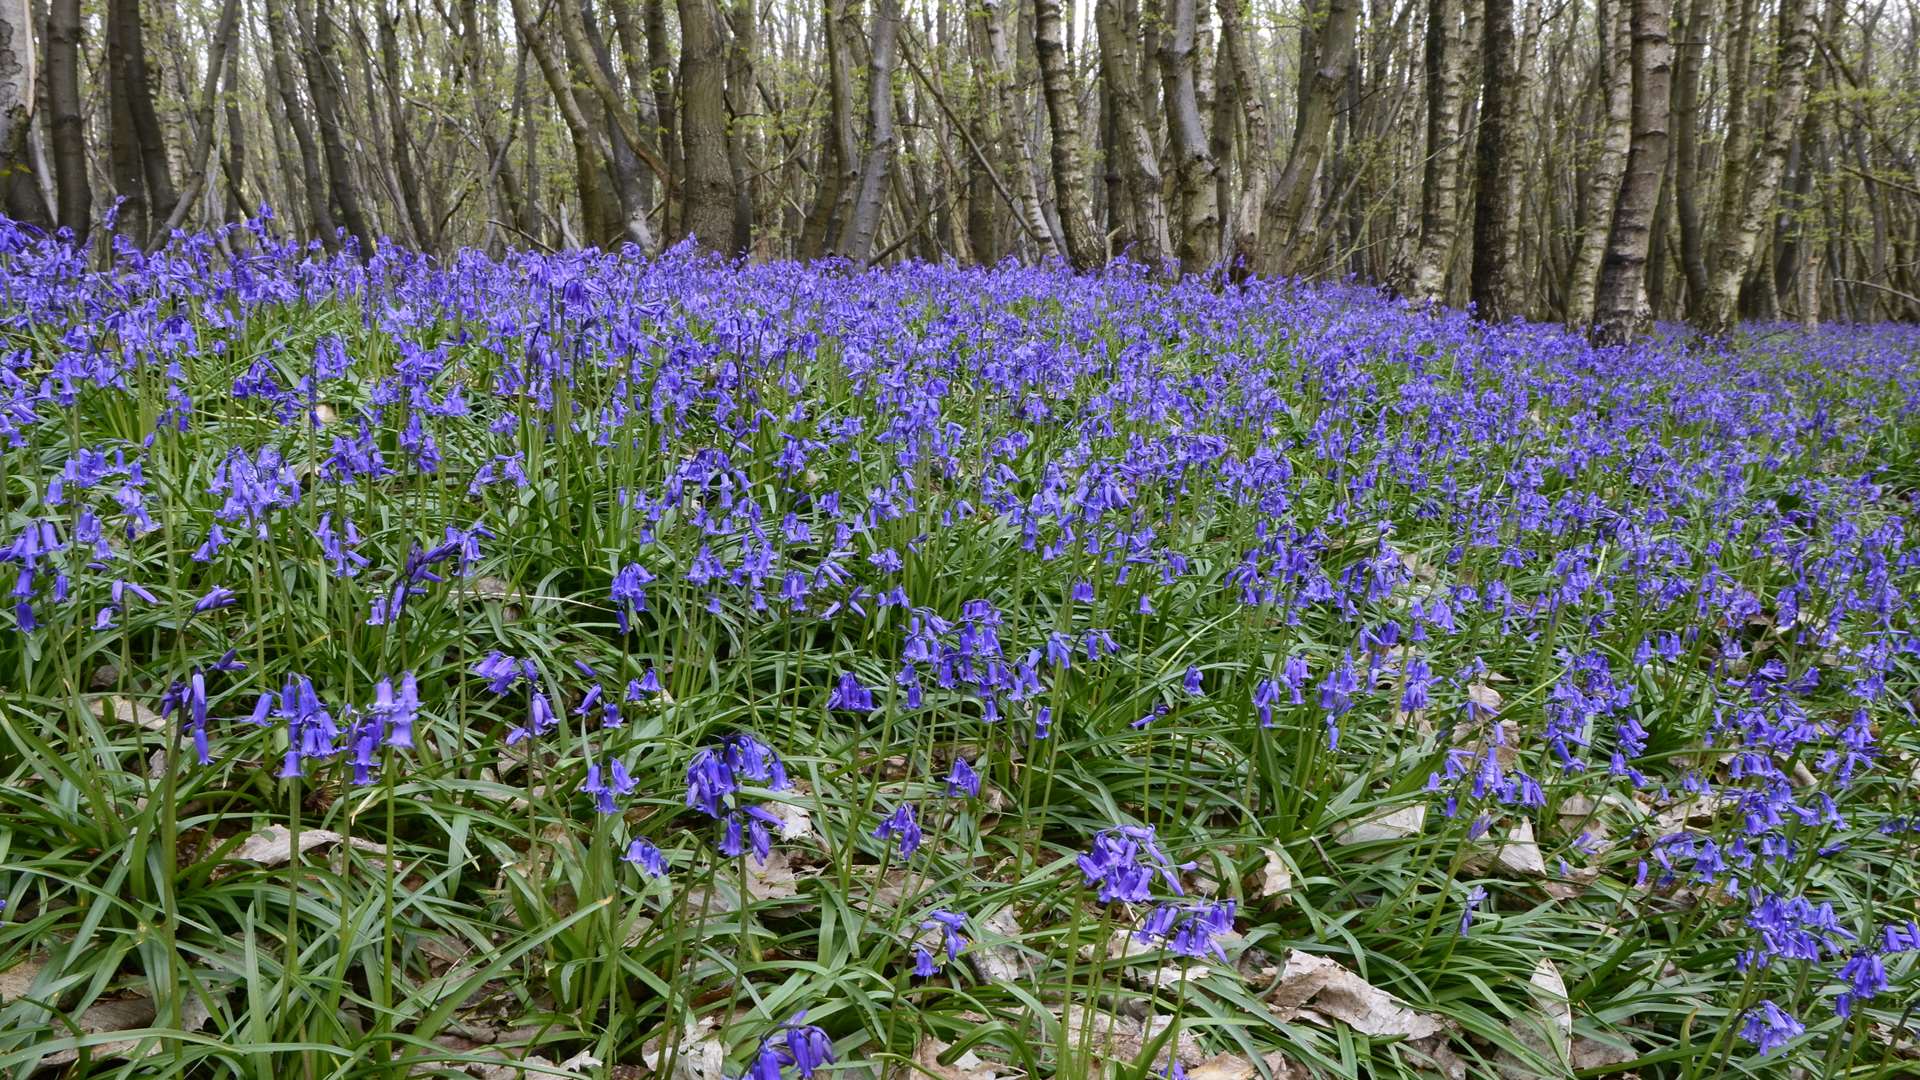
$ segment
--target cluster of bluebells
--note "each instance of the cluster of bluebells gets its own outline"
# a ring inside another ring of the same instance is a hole
[[[1152,826],[1118,825],[1096,832],[1090,850],[1076,859],[1085,886],[1095,890],[1098,903],[1152,904],[1139,926],[1140,937],[1161,943],[1176,954],[1193,958],[1213,957],[1225,962],[1226,956],[1218,938],[1233,931],[1235,902],[1186,901],[1179,874],[1195,864],[1174,864],[1160,846]],[[1180,900],[1156,901],[1154,886],[1156,882]]]
[[[1920,816],[1882,814],[1869,798],[1911,716],[1920,535],[1901,440],[1920,415],[1920,330],[1885,327],[1601,349],[1552,327],[1489,326],[1348,289],[1158,283],[1141,274],[914,266],[865,275],[592,251],[423,263],[401,252],[321,258],[260,222],[170,244],[97,273],[68,242],[0,222],[0,320],[35,343],[0,352],[0,512],[0,634],[34,672],[49,648],[207,648],[145,685],[206,763],[219,761],[224,702],[248,699],[288,779],[331,769],[364,784],[410,745],[445,649],[473,678],[474,716],[541,769],[571,717],[616,730],[624,707],[701,694],[704,671],[656,652],[604,685],[591,666],[463,619],[466,580],[564,545],[530,509],[561,501],[608,521],[610,558],[545,579],[603,648],[644,650],[685,619],[735,640],[859,641],[803,679],[801,705],[841,729],[904,713],[991,728],[988,738],[1129,755],[1175,722],[1206,732],[1207,753],[1290,755],[1304,730],[1339,769],[1417,751],[1433,806],[1475,839],[1516,818],[1549,835],[1562,795],[1662,810],[1687,801],[1718,808],[1705,818],[1641,818],[1610,847],[1585,834],[1562,849],[1585,872],[1635,867],[1637,890],[1715,890],[1740,905],[1730,967],[1773,993],[1739,1028],[1764,1053],[1791,1041],[1822,995],[1842,1016],[1886,1008],[1914,934],[1818,892],[1822,861],[1852,872],[1884,863],[1920,832]],[[1191,901],[1151,831],[1121,826],[1098,834],[1078,868],[1101,902],[1145,905],[1139,923],[1183,955],[1215,955],[1235,910]],[[790,786],[779,757],[751,735],[701,749],[686,770],[688,816],[717,822],[721,854],[768,856],[780,819],[741,792]],[[339,598],[334,658],[392,675],[372,693],[311,682],[297,642],[266,641],[264,671],[209,656],[276,626],[285,584]],[[644,792],[613,739],[575,771],[601,814]],[[873,834],[904,858],[927,844],[920,803],[889,805]],[[355,313],[338,334],[240,335],[332,302]],[[793,1028],[755,1065],[811,1073],[825,1058]],[[949,798],[978,797],[979,763],[956,758],[943,780]],[[660,849],[635,839],[626,857],[646,878],[667,872]],[[977,547],[978,582],[937,571]],[[1465,933],[1495,898],[1472,892],[1460,919]]]
[[[740,733],[727,737],[719,746],[700,749],[686,770],[685,805],[723,823],[724,829],[719,851],[729,857],[737,857],[750,849],[757,861],[764,864],[770,855],[772,839],[781,827],[781,819],[762,805],[741,805],[738,796],[745,781],[754,781],[774,792],[788,790],[792,786],[779,755],[750,734]]]

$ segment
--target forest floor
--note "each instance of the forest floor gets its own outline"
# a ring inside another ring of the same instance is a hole
[[[0,1072],[160,1076],[558,1075],[1043,1077],[1915,1076],[1916,753],[1920,330],[1751,328],[1720,344],[1675,333],[1601,351],[1554,327],[1490,326],[1340,288],[1167,286],[1136,275],[911,267],[875,272],[572,255],[316,261],[263,243],[240,264],[196,242],[140,264],[84,273],[53,244],[17,244],[0,261],[0,585]]]

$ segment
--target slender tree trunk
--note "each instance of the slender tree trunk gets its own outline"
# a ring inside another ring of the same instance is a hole
[[[870,54],[867,150],[860,166],[848,223],[840,245],[840,254],[861,265],[869,261],[883,206],[884,188],[892,163],[897,140],[894,123],[895,106],[892,83],[893,68],[896,63],[901,16],[898,0],[876,0]]]
[[[660,233],[664,237],[678,237],[684,230],[680,223],[678,178],[682,170],[676,91],[666,28],[664,0],[644,0],[643,15],[646,37],[647,62],[651,80],[657,120],[655,144],[662,149],[661,156],[668,175],[663,180],[664,192]]]
[[[1221,225],[1218,204],[1217,165],[1210,152],[1199,101],[1195,60],[1196,0],[1168,0],[1167,23],[1159,57],[1164,79],[1169,89],[1167,108],[1181,213],[1177,252],[1184,272],[1195,273],[1210,269],[1219,259]]]
[[[79,88],[79,79],[82,32],[79,0],[52,0],[48,21],[47,69],[51,143],[57,196],[57,223],[72,230],[76,238],[84,240],[91,226],[92,192],[88,169],[83,104]]]
[[[686,232],[711,250],[725,251],[732,235],[733,213],[732,178],[727,159],[727,117],[725,101],[725,66],[710,0],[677,0],[681,27],[680,85],[682,110],[681,124],[685,176],[681,187],[684,194],[684,223]]]
[[[1588,201],[1593,210],[1575,250],[1567,286],[1566,323],[1581,329],[1591,324],[1599,275],[1611,228],[1612,214],[1632,137],[1633,74],[1629,58],[1631,54],[1632,22],[1627,0],[1620,0],[1601,31],[1602,78],[1606,109],[1600,143],[1590,178]]]
[[[220,20],[213,37],[200,96],[194,110],[197,135],[188,163],[187,184],[166,221],[151,237],[150,244],[156,247],[183,225],[209,182],[209,165],[215,130],[215,100],[220,79],[227,66],[228,51],[233,48],[238,26],[238,0],[224,0]]]
[[[1719,237],[1700,320],[1703,327],[1717,333],[1729,330],[1738,317],[1739,292],[1776,199],[1788,149],[1804,108],[1813,26],[1803,0],[1782,0],[1779,17],[1777,61],[1772,82],[1774,89],[1767,121],[1744,197],[1730,227],[1724,226]]]
[[[127,107],[137,147],[147,202],[146,209],[152,220],[164,220],[171,215],[178,198],[170,173],[164,134],[155,109],[152,70],[144,44],[145,37],[140,0],[108,0],[118,9],[122,30],[122,75]],[[145,233],[135,234],[144,241]]]
[[[1444,302],[1459,213],[1458,176],[1462,157],[1463,123],[1470,54],[1461,31],[1462,0],[1429,0],[1425,38],[1425,85],[1427,112],[1419,241],[1412,274],[1411,294],[1421,301]]]
[[[1232,61],[1237,98],[1245,128],[1244,166],[1240,192],[1233,214],[1233,237],[1226,257],[1239,269],[1250,269],[1259,258],[1273,141],[1266,111],[1266,90],[1241,0],[1218,0],[1215,8],[1220,18],[1223,48]]]
[[[1636,334],[1645,321],[1644,282],[1653,219],[1666,167],[1671,79],[1670,0],[1632,0],[1632,135],[1624,176],[1618,193],[1596,301],[1594,336],[1602,342],[1622,342]]]
[[[360,255],[364,258],[373,254],[372,236],[362,210],[349,163],[342,120],[342,100],[341,79],[335,60],[335,25],[327,0],[315,0],[311,25],[308,29],[306,65],[332,202],[348,232],[358,243]]]
[[[389,120],[389,132],[395,173],[405,219],[416,246],[431,247],[435,238],[424,214],[421,189],[415,166],[408,114],[410,110],[403,98],[401,80],[401,52],[398,42],[397,26],[400,12],[384,0],[377,17],[382,69]]]
[[[265,0],[265,12],[272,54],[273,76],[286,118],[297,143],[301,166],[301,186],[307,198],[311,227],[329,249],[338,249],[338,238],[327,187],[313,135],[313,127],[304,110],[296,87],[293,56],[285,0]]]
[[[1094,221],[1087,178],[1086,160],[1074,83],[1065,49],[1060,0],[1035,0],[1035,49],[1052,132],[1051,161],[1054,186],[1071,265],[1080,269],[1097,268],[1107,260],[1104,238]]]
[[[1702,218],[1698,198],[1700,176],[1699,125],[1699,91],[1708,21],[1701,17],[1709,0],[1683,0],[1684,19],[1681,25],[1673,92],[1674,201],[1681,263],[1687,291],[1687,306],[1697,311],[1706,296],[1708,277]]]
[[[1153,140],[1143,114],[1139,91],[1142,84],[1141,59],[1135,43],[1135,27],[1121,7],[1121,0],[1096,0],[1095,17],[1099,36],[1102,73],[1112,111],[1119,168],[1136,223],[1133,257],[1158,270],[1174,254],[1167,211],[1162,195],[1163,181]]]
[[[1483,63],[1481,120],[1476,150],[1473,248],[1470,295],[1480,318],[1498,322],[1517,313],[1512,285],[1513,221],[1520,213],[1504,180],[1512,174],[1508,159],[1518,152],[1516,65],[1516,42],[1513,0],[1485,0],[1482,48]]]
[[[1299,258],[1306,207],[1328,146],[1330,131],[1338,103],[1350,80],[1359,7],[1357,0],[1325,0],[1322,16],[1315,31],[1310,63],[1303,58],[1300,84],[1301,92],[1293,142],[1284,169],[1268,196],[1264,271],[1286,273],[1295,269]]]
[[[222,83],[226,136],[222,158],[222,168],[232,214],[242,217],[252,214],[256,208],[249,205],[245,192],[246,132],[240,109],[240,46],[236,24],[233,38],[229,43]]]

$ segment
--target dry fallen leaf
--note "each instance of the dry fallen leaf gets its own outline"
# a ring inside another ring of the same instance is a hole
[[[0,972],[0,1004],[10,1003],[27,995],[34,982],[45,966],[44,962],[29,958]]]
[[[1292,872],[1284,856],[1278,849],[1268,848],[1264,850],[1265,861],[1254,894],[1255,898],[1279,903],[1285,901],[1293,888]]]
[[[1425,804],[1417,804],[1373,815],[1340,827],[1333,833],[1333,840],[1338,844],[1349,845],[1388,840],[1401,839],[1419,834],[1423,828],[1426,809]]]
[[[152,998],[144,996],[94,1002],[70,1021],[83,1034],[92,1035],[157,1027],[158,1011]],[[164,1042],[150,1037],[146,1039],[112,1040],[87,1046],[86,1052],[93,1061],[131,1057],[145,1043],[144,1057],[163,1051]],[[176,1030],[192,1032],[205,1026],[211,1015],[207,1003],[196,994],[190,994],[181,1002],[179,1021]],[[41,1059],[40,1068],[56,1068],[77,1062],[81,1056],[80,1049],[68,1049],[51,1054]],[[72,1037],[73,1031],[67,1024],[59,1023],[53,1029],[55,1038]]]
[[[1077,1050],[1084,1044],[1094,1059],[1116,1064],[1132,1064],[1141,1058],[1149,1044],[1158,1041],[1175,1018],[1157,1013],[1141,1020],[1073,1006],[1061,1017],[1067,1045]],[[1174,1057],[1183,1068],[1191,1068],[1208,1059],[1198,1040],[1188,1028],[1182,1027],[1170,1042],[1178,1043],[1170,1049],[1163,1043],[1153,1064],[1155,1071],[1166,1072]]]
[[[90,703],[90,710],[97,719],[106,723],[110,708],[112,720],[122,723],[132,723],[148,731],[161,731],[166,729],[168,721],[143,703],[130,697],[115,696],[95,698]]]
[[[1001,1074],[993,1063],[984,1062],[971,1050],[962,1051],[950,1065],[941,1064],[939,1058],[950,1049],[950,1044],[925,1036],[916,1048],[911,1066],[897,1066],[888,1072],[889,1080],[997,1080]]]
[[[1441,1018],[1416,1011],[1332,959],[1292,949],[1288,955],[1278,983],[1268,996],[1269,1007],[1280,1020],[1327,1018],[1344,1022],[1363,1034],[1378,1036],[1405,1036],[1411,1040],[1437,1034],[1447,1027]]]
[[[292,835],[285,826],[275,824],[247,838],[233,853],[232,858],[265,866],[276,866],[289,862],[292,854]],[[334,845],[345,841],[355,848],[374,853],[385,854],[385,846],[360,838],[347,838],[337,832],[321,829],[302,829],[299,838],[299,850],[302,855],[321,847]]]
[[[1010,908],[999,908],[989,914],[973,919],[978,933],[964,954],[981,980],[992,982],[1016,982],[1030,978],[1034,969],[1032,961],[1020,947],[1012,943],[1023,934]]]
[[[715,1036],[716,1020],[707,1016],[687,1024],[674,1053],[672,1080],[723,1080],[726,1050],[725,1045]],[[666,1067],[665,1038],[657,1036],[640,1048],[642,1061],[656,1076]]]

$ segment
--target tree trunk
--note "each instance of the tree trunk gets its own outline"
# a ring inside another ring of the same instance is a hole
[[[1702,15],[1708,0],[1683,0],[1685,16],[1681,26],[1673,92],[1674,205],[1679,235],[1680,261],[1687,288],[1687,305],[1697,311],[1707,292],[1708,273],[1698,192],[1700,171],[1699,134],[1699,85],[1705,54],[1705,35],[1709,25]]]
[[[1133,257],[1157,270],[1174,254],[1167,211],[1162,195],[1163,182],[1153,141],[1143,114],[1140,97],[1142,60],[1135,46],[1133,21],[1126,19],[1119,0],[1096,0],[1095,17],[1099,36],[1102,76],[1111,106],[1121,175],[1135,221]]]
[[[52,152],[57,198],[57,223],[72,230],[76,239],[84,240],[91,226],[92,192],[88,169],[83,106],[79,85],[82,32],[79,0],[53,0],[49,10],[46,63]]]
[[[646,37],[647,62],[651,80],[657,120],[655,144],[662,149],[661,157],[668,174],[663,180],[664,191],[660,233],[663,237],[680,236],[680,219],[678,215],[679,190],[676,184],[682,168],[676,93],[666,27],[664,0],[644,0],[643,15]]]
[[[332,202],[349,234],[358,244],[360,257],[365,258],[373,253],[372,237],[362,210],[349,164],[342,121],[342,100],[341,77],[336,66],[334,21],[327,0],[315,0],[307,41],[306,67]]]
[[[1789,146],[1804,106],[1812,38],[1812,25],[1803,0],[1782,0],[1779,13],[1778,48],[1770,110],[1744,197],[1730,228],[1724,228],[1719,237],[1700,320],[1704,329],[1720,334],[1730,329],[1737,318],[1740,287],[1746,275],[1775,200]]]
[[[1337,104],[1348,83],[1353,59],[1358,13],[1358,0],[1326,0],[1323,20],[1315,32],[1310,65],[1303,57],[1300,100],[1294,136],[1286,165],[1268,197],[1268,236],[1263,247],[1263,271],[1284,273],[1294,270],[1299,256],[1306,207],[1326,149]]]
[[[1241,0],[1218,0],[1216,9],[1221,22],[1222,46],[1232,63],[1237,98],[1245,128],[1244,163],[1240,194],[1233,215],[1233,237],[1226,257],[1239,270],[1248,270],[1259,257],[1273,140],[1265,109],[1265,88]]]
[[[245,189],[246,134],[240,110],[240,51],[237,24],[233,40],[229,41],[222,87],[223,91],[225,123],[227,137],[222,158],[222,168],[232,213],[241,218],[253,213],[255,208],[248,205]]]
[[[5,175],[7,186],[17,189],[22,183],[34,188],[33,173],[28,144],[38,71],[32,15],[27,0],[0,0],[0,175]]]
[[[865,264],[869,261],[884,199],[884,186],[892,164],[896,141],[892,75],[897,56],[900,10],[898,0],[876,0],[868,82],[868,146],[860,167],[850,215],[840,246],[840,254],[856,263]]]
[[[384,0],[377,17],[383,78],[389,117],[389,133],[394,166],[404,216],[416,247],[432,247],[435,239],[425,217],[419,180],[416,172],[408,116],[409,108],[403,99],[401,83],[401,55],[396,28],[399,17],[398,9],[387,6]]]
[[[299,150],[302,186],[307,199],[311,227],[330,250],[338,248],[338,236],[311,124],[302,108],[295,81],[292,50],[289,38],[292,29],[287,25],[286,0],[265,0],[265,13],[272,54],[273,78],[285,112],[288,127],[292,129]]]
[[[725,252],[732,234],[733,212],[732,179],[727,157],[727,117],[725,101],[725,67],[710,0],[678,0],[682,43],[679,74],[682,110],[681,127],[685,176],[681,186],[684,196],[684,226],[686,234],[708,249]]]
[[[1566,324],[1581,329],[1591,324],[1601,264],[1605,255],[1614,206],[1632,137],[1633,76],[1630,62],[1623,62],[1631,55],[1632,23],[1627,1],[1620,0],[1600,34],[1603,84],[1606,106],[1600,144],[1590,178],[1588,203],[1593,208],[1574,255],[1567,285]]]
[[[1514,128],[1519,106],[1516,83],[1517,75],[1513,0],[1485,0],[1482,46],[1483,63],[1481,116],[1475,162],[1475,203],[1470,296],[1481,319],[1498,322],[1516,313],[1512,286],[1513,238],[1512,225],[1519,212],[1505,181],[1512,173],[1508,159],[1517,152],[1519,132]]]
[[[164,134],[154,106],[152,69],[145,48],[140,0],[108,0],[118,11],[122,29],[122,85],[137,147],[147,202],[146,209],[153,220],[164,220],[170,216],[178,199],[170,174]],[[138,240],[145,241],[145,233],[135,233]]]
[[[1463,13],[1461,0],[1429,0],[1425,38],[1425,87],[1427,110],[1419,241],[1412,272],[1411,293],[1419,301],[1444,302],[1459,213],[1458,174],[1462,157],[1463,123],[1470,54],[1460,26]]]
[[[1076,269],[1095,269],[1106,262],[1106,241],[1094,221],[1087,178],[1086,159],[1072,74],[1066,54],[1059,0],[1035,0],[1035,49],[1052,132],[1051,155],[1052,175],[1070,262]]]
[[[1181,213],[1181,224],[1177,250],[1184,272],[1195,273],[1210,269],[1219,259],[1220,227],[1217,186],[1218,166],[1211,155],[1199,105],[1195,64],[1196,0],[1168,0],[1170,7],[1159,57],[1163,78],[1169,88],[1167,108]]]
[[[1667,156],[1671,62],[1669,0],[1632,0],[1632,133],[1625,173],[1617,197],[1597,294],[1593,334],[1600,342],[1619,343],[1635,335],[1645,321],[1643,293],[1652,222],[1664,176]]]
[[[187,185],[164,224],[150,239],[150,246],[157,246],[165,242],[173,231],[182,227],[209,182],[208,168],[214,139],[215,119],[215,100],[220,79],[227,66],[228,51],[233,48],[238,25],[238,0],[224,0],[220,20],[213,37],[200,97],[195,107],[196,140],[188,162]]]

